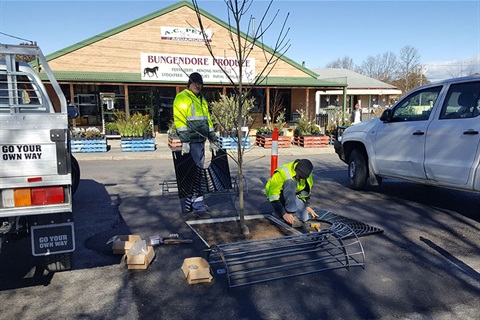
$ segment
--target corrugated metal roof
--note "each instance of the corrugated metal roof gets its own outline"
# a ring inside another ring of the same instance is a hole
[[[399,89],[394,86],[369,77],[353,71],[351,70],[339,68],[314,68],[310,70],[312,70],[319,75],[318,78],[319,79],[334,81],[345,82],[348,84],[348,89]]]
[[[346,84],[330,81],[305,77],[267,77],[267,79],[261,82],[260,85],[271,86],[296,87],[323,87],[342,88],[347,86]]]

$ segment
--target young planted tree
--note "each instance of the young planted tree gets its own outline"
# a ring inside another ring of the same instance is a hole
[[[236,104],[234,126],[240,129],[245,120],[242,106],[252,90],[264,81],[271,72],[277,63],[289,49],[290,45],[287,37],[289,30],[286,26],[289,14],[287,14],[279,30],[279,34],[273,46],[267,47],[263,42],[265,36],[271,28],[279,15],[279,10],[270,18],[270,11],[273,1],[269,2],[256,28],[254,26],[255,17],[248,14],[253,4],[253,0],[224,0],[227,9],[228,19],[229,51],[219,50],[215,48],[209,40],[205,31],[209,27],[204,25],[204,20],[197,0],[191,0],[197,16],[198,26],[191,26],[200,28],[204,38],[204,43],[211,56],[214,60],[221,59],[227,55],[234,55],[237,64],[235,68],[217,64],[228,79],[233,88]],[[242,141],[242,131],[237,129],[237,151],[234,156],[230,155],[237,165],[238,173],[239,206],[238,211],[241,229],[244,234],[248,234],[249,230],[244,221],[245,210],[244,201],[243,162],[244,148]],[[248,72],[247,62],[253,51],[261,51],[265,62],[263,68],[254,75]],[[246,33],[242,32],[241,28],[244,18],[248,20]]]

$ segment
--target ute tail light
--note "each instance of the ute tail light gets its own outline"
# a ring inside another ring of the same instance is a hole
[[[49,187],[45,188],[34,188],[31,193],[32,197],[32,205],[44,205],[62,203],[64,202],[64,192],[62,187]]]
[[[51,187],[29,188],[7,189],[2,191],[2,207],[14,207],[35,206],[42,205],[59,204],[65,202],[65,197],[64,188],[61,186],[55,186]]]
[[[14,202],[15,206],[31,206],[32,204],[31,193],[31,189],[29,188],[22,188],[20,189],[14,189]]]

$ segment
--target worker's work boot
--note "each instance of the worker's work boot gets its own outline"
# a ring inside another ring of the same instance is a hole
[[[203,200],[203,196],[198,196],[197,198],[196,196],[192,204],[193,213],[198,217],[200,217],[204,218],[209,217],[208,212],[208,208],[205,204]]]

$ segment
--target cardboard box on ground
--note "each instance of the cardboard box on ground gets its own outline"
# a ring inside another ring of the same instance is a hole
[[[185,259],[181,268],[187,280],[188,284],[195,284],[200,283],[209,282],[213,279],[210,268],[209,263],[204,259],[200,257],[194,257],[190,258]]]
[[[125,258],[121,259],[126,263],[128,270],[142,270],[146,269],[153,260],[155,256],[155,252],[152,246],[146,244],[145,240],[144,240],[138,235],[119,235],[114,237],[112,243],[112,250],[113,254],[123,254]]]
[[[132,255],[130,249],[128,253],[127,251],[126,258],[127,268],[130,270],[142,270],[147,269],[147,268],[155,257],[155,252],[152,246],[146,246],[147,250],[147,252],[145,253],[136,254]]]
[[[155,252],[152,245],[157,245],[161,242],[159,236],[153,236],[149,238],[148,243],[144,240],[138,235],[117,235],[111,239],[112,243],[112,250],[113,254],[124,254],[124,259],[129,270],[145,270],[153,260],[155,256]],[[204,258],[198,257],[185,258],[181,268],[187,280],[188,284],[193,284],[209,282],[213,279],[209,263]]]
[[[140,241],[143,239],[138,235],[117,235],[117,236],[113,238],[112,244],[112,248],[113,254],[126,254],[135,242]]]

